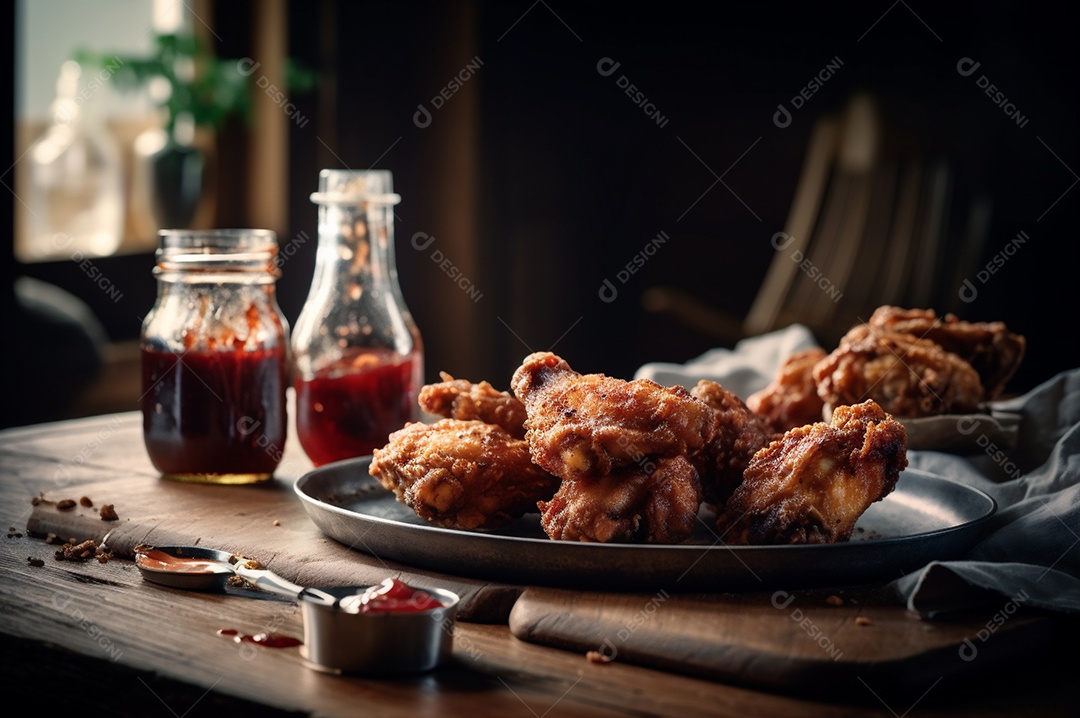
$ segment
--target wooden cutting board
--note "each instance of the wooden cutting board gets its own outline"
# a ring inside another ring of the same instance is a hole
[[[877,586],[827,590],[713,595],[705,596],[670,595],[663,591],[649,595],[579,593],[529,587],[517,601],[510,615],[511,632],[519,639],[580,652],[584,660],[625,662],[752,687],[824,697],[827,693],[874,692],[888,702],[890,696],[913,699],[941,680],[981,676],[1041,651],[1068,636],[1077,637],[1077,621],[1024,612],[1015,604],[1003,604],[993,615],[968,616],[956,622],[926,621],[903,608],[889,591]]]

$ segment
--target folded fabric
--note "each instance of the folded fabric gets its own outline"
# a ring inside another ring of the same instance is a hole
[[[909,446],[908,465],[976,487],[994,498],[999,507],[979,539],[966,555],[953,560],[935,561],[896,580],[892,585],[901,601],[924,617],[940,616],[953,611],[1020,605],[1061,612],[1080,612],[1080,368],[1056,375],[1020,397],[991,403],[984,414],[953,418],[947,440]],[[796,350],[817,345],[813,335],[804,325],[793,326],[739,342],[733,349],[715,349],[684,364],[652,363],[640,367],[634,378],[650,378],[662,384],[691,387],[701,379],[715,380],[744,399],[769,383],[786,357]]]
[[[960,457],[941,452],[909,452],[910,465],[968,483],[988,493],[1000,506],[980,541],[970,550],[964,561],[936,562],[897,581],[895,587],[911,609],[927,617],[978,604],[990,607],[1010,601],[1043,609],[1080,613],[1080,368],[1061,373],[1021,397],[999,404],[1003,410],[1020,414],[1016,449],[1006,450],[986,439],[982,452]]]
[[[734,349],[716,348],[684,364],[663,363],[657,362],[644,365],[637,370],[634,378],[647,378],[666,386],[681,385],[689,389],[701,379],[709,379],[720,382],[728,390],[745,399],[751,394],[763,388],[769,383],[784,360],[795,351],[818,346],[813,333],[803,325],[795,324],[786,329],[738,341]]]

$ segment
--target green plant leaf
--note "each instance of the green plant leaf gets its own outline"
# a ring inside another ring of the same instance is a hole
[[[189,113],[198,126],[220,129],[229,118],[236,116],[250,123],[252,108],[253,79],[239,72],[238,60],[216,58],[192,35],[161,34],[156,37],[152,54],[144,57],[91,52],[82,48],[75,52],[73,58],[85,67],[109,71],[108,79],[120,91],[136,91],[143,88],[154,78],[163,78],[170,84],[171,94],[162,104],[168,114],[168,129],[172,129],[177,115]],[[318,73],[298,62],[286,58],[286,86],[290,92],[302,93],[312,90],[318,83]]]

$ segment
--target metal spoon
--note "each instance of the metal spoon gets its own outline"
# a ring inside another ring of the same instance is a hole
[[[223,591],[231,576],[239,576],[259,588],[295,600],[304,600],[330,607],[339,605],[339,599],[322,589],[297,585],[260,566],[256,561],[221,550],[189,546],[147,546],[136,549],[136,564],[145,580],[161,585],[188,590],[207,591]]]

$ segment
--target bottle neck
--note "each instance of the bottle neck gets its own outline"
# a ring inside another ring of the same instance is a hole
[[[340,301],[347,303],[364,303],[399,302],[400,298],[395,259],[392,206],[362,203],[354,204],[335,204],[323,204],[319,209],[319,237],[312,291],[313,296],[327,290],[341,294]]]
[[[307,300],[298,317],[292,337],[298,376],[304,380],[343,362],[355,362],[360,354],[386,354],[399,357],[411,357],[421,350],[419,333],[402,297],[395,267],[393,207],[385,202],[319,201],[319,235],[315,271]]]

